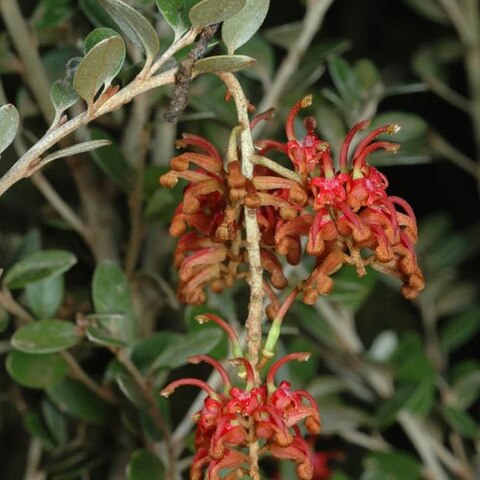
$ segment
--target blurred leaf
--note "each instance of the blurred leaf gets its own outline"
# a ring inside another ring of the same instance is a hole
[[[160,48],[159,38],[155,30],[145,17],[144,17],[133,8],[120,0],[100,0],[100,2],[129,39],[136,45],[141,48],[146,52],[147,59],[151,60],[158,52]]]
[[[370,346],[368,354],[371,359],[377,362],[384,362],[388,360],[391,356],[394,351],[398,346],[398,336],[394,331],[390,330],[386,330],[380,332],[375,338]]]
[[[480,306],[450,319],[442,326],[440,334],[440,344],[443,350],[447,352],[450,352],[460,347],[469,341],[473,339],[480,329]]]
[[[288,365],[288,369],[299,381],[301,385],[304,385],[315,378],[318,368],[319,360],[312,355],[307,362],[290,362]],[[315,345],[313,345],[311,341],[301,337],[296,337],[288,346],[288,353],[299,352],[315,352]]]
[[[249,56],[254,58],[258,61],[248,69],[244,70],[243,74],[251,78],[257,79],[266,84],[270,83],[275,66],[275,58],[274,51],[271,45],[262,38],[259,34],[253,36],[250,40],[237,51],[238,54]]]
[[[36,23],[37,28],[50,28],[59,27],[61,23],[68,19],[73,14],[74,6],[71,0],[40,0],[37,8],[41,9],[42,15]]]
[[[86,102],[90,108],[93,104],[95,96],[102,86],[104,86],[104,91],[110,86],[112,81],[120,71],[125,60],[126,51],[123,39],[119,36],[112,36],[101,41],[91,48],[77,67],[73,81],[73,86],[76,91]]]
[[[18,112],[14,105],[10,104],[7,104],[0,107],[0,154],[11,144],[16,135],[20,121]]]
[[[330,327],[316,310],[312,307],[296,301],[292,307],[291,311],[295,313],[298,319],[299,324],[302,328],[316,339],[326,344],[327,346],[336,347],[337,343],[332,331]]]
[[[176,332],[166,330],[161,332],[156,333],[151,336],[136,343],[133,349],[132,355],[132,359],[137,366],[141,369],[149,367],[153,362],[168,346],[181,343],[182,335]]]
[[[284,24],[277,27],[267,29],[264,33],[264,37],[270,42],[274,45],[281,47],[287,50],[294,44],[304,27],[302,22],[294,22],[292,23]]]
[[[379,138],[390,141],[401,143],[416,139],[423,136],[427,132],[428,126],[426,122],[419,116],[408,112],[394,111],[378,114],[372,122],[371,129],[373,129],[386,124],[399,124],[402,128],[394,135],[385,135],[379,136]]]
[[[93,140],[104,138],[108,139],[113,143],[99,150],[92,151],[91,154],[97,165],[116,183],[126,191],[130,191],[135,175],[133,168],[127,163],[122,151],[108,134],[104,131],[98,128],[90,128],[90,138]]]
[[[435,375],[435,370],[423,349],[423,341],[419,335],[415,333],[409,332],[402,337],[398,346],[391,359],[391,363],[395,371],[396,378],[404,380],[413,380],[420,381],[428,379],[433,379]]]
[[[98,0],[79,0],[79,5],[81,9],[91,22],[99,27],[107,27],[115,29],[117,26],[99,3]]]
[[[324,404],[321,398],[318,402],[319,408],[322,413],[322,432],[326,435],[334,434],[339,432],[351,430],[370,423],[370,419],[366,413],[359,409],[342,405],[339,399],[334,404],[330,400]]]
[[[55,439],[58,445],[63,445],[67,442],[68,438],[68,425],[65,416],[46,398],[42,400],[41,406],[43,418],[46,425],[50,433]]]
[[[374,271],[369,271],[369,274],[360,279],[358,276],[354,267],[346,266],[334,275],[334,286],[333,290],[329,296],[331,300],[355,312],[359,310],[367,299],[369,295],[376,283],[376,275]]]
[[[23,68],[21,63],[13,52],[9,43],[9,40],[6,32],[0,32],[0,74],[20,73],[21,69]]]
[[[309,393],[316,398],[318,398],[335,394],[348,390],[348,386],[344,380],[340,377],[323,375],[321,376],[317,375],[313,380],[313,381],[309,383],[308,388]]]
[[[256,62],[254,58],[242,55],[220,55],[216,56],[210,56],[196,61],[194,65],[194,70],[199,73],[220,72],[234,72],[248,68]]]
[[[365,470],[359,480],[420,480],[422,477],[421,467],[414,458],[407,454],[402,452],[377,452],[369,455],[364,462]]]
[[[466,372],[454,380],[451,386],[451,389],[455,396],[455,400],[452,401],[452,405],[460,409],[467,409],[476,402],[477,402],[480,396],[480,370],[476,367],[475,370]]]
[[[127,480],[151,480],[164,478],[165,470],[162,464],[158,458],[150,452],[146,450],[137,450],[132,455],[129,463],[127,467]]]
[[[327,102],[323,101],[315,104],[315,117],[317,121],[317,127],[322,137],[330,144],[332,149],[335,154],[336,159],[339,155],[339,151],[346,133],[345,125],[337,112],[332,107],[327,106]]]
[[[449,24],[449,19],[441,3],[439,3],[435,0],[402,0],[407,5],[413,10],[419,14],[430,20],[434,21],[443,25]]]
[[[11,320],[11,319],[8,313],[4,308],[0,306],[0,334],[5,332],[8,328],[10,326]]]
[[[189,14],[190,21],[194,27],[203,27],[223,21],[238,13],[244,6],[246,0],[203,0],[191,8]]]
[[[157,219],[167,222],[171,219],[172,214],[178,203],[173,192],[172,191],[162,188],[155,191],[149,200],[145,208],[144,213],[145,217],[150,220]]]
[[[25,290],[27,304],[37,318],[46,318],[53,317],[61,306],[64,295],[64,278],[61,274],[56,276],[49,277],[39,281],[27,284]]]
[[[268,12],[270,0],[246,0],[244,7],[237,13],[233,16],[229,18],[223,23],[222,30],[222,38],[227,47],[229,54],[233,54],[236,49],[243,45],[255,34],[262,24]]]
[[[201,0],[155,0],[158,8],[167,22],[173,29],[177,38],[189,28],[191,24],[189,17],[189,10]]]
[[[23,237],[19,248],[14,257],[18,260],[22,259],[40,250],[42,244],[40,232],[37,228],[33,228],[26,233]]]
[[[19,351],[12,351],[8,356],[6,362],[6,368],[10,376],[20,385],[29,388],[38,389],[42,389],[50,387],[60,382],[64,378],[68,371],[68,367],[65,361],[59,356],[55,354],[30,354]]]
[[[16,331],[11,340],[12,345],[19,350],[27,353],[38,354],[53,353],[67,349],[75,345],[81,341],[82,337],[81,333],[76,325],[67,321],[48,319],[31,322]]]
[[[435,401],[436,389],[434,381],[430,379],[428,379],[415,384],[411,388],[411,393],[408,399],[401,408],[413,413],[424,416],[428,415],[433,407]]]
[[[381,77],[380,73],[375,65],[371,60],[367,59],[362,59],[354,63],[353,69],[356,76],[361,86],[364,91],[370,91],[377,85],[381,82]]]
[[[438,269],[444,269],[457,266],[459,263],[465,256],[468,251],[471,243],[468,237],[460,233],[456,233],[448,235],[444,235],[442,239],[428,252],[428,262],[434,267]]]
[[[47,430],[41,419],[40,415],[34,412],[28,412],[23,418],[23,424],[26,429],[31,436],[39,440],[41,444],[47,451],[51,451],[55,448],[55,444],[54,440]]]
[[[84,53],[86,54],[96,45],[102,41],[112,37],[120,36],[116,30],[106,27],[99,27],[90,32],[85,39],[84,44]]]
[[[480,432],[479,427],[473,417],[468,414],[468,413],[453,407],[441,407],[441,411],[442,415],[451,428],[462,436],[471,439],[478,439],[480,436]]]
[[[104,425],[108,412],[108,406],[82,384],[74,380],[66,378],[63,382],[52,387],[47,390],[48,396],[61,411],[83,421],[97,425]]]
[[[434,399],[433,395],[434,391],[433,381],[426,380],[422,382],[411,382],[400,384],[396,390],[394,395],[382,404],[378,409],[376,413],[376,422],[381,429],[387,428],[395,422],[397,414],[401,410],[405,410],[422,415],[426,415],[433,406]]]
[[[23,288],[28,284],[34,282],[50,277],[59,275],[70,269],[77,261],[75,257],[72,253],[60,250],[45,250],[33,253],[23,258],[11,267],[4,276],[4,283],[8,288],[15,289]]]
[[[62,113],[77,102],[80,98],[76,91],[71,83],[65,80],[57,80],[52,84],[50,92],[50,96],[56,112],[56,116],[58,120],[59,120]]]
[[[117,264],[109,261],[103,261],[97,265],[93,278],[92,285],[92,296],[96,314],[123,314],[124,318],[119,321],[111,318],[108,322],[104,316],[104,323],[99,324],[117,338],[129,343],[135,338],[135,322],[131,300],[131,294],[127,280],[123,272]]]
[[[329,72],[337,90],[344,101],[350,104],[357,102],[361,99],[362,94],[359,80],[354,71],[347,62],[347,61],[340,57],[329,60],[328,65]]]
[[[127,345],[132,341],[131,330],[131,320],[126,314],[100,314],[87,316],[89,323],[86,332],[88,339],[93,342],[102,345],[113,347],[122,347]]]
[[[152,370],[157,370],[163,368],[173,369],[181,366],[187,364],[187,355],[207,354],[219,343],[223,336],[223,332],[218,329],[205,329],[195,332],[193,332],[183,336],[178,342],[167,346],[154,361],[151,367]]]
[[[148,409],[148,403],[140,388],[133,378],[119,362],[114,361],[112,366],[111,364],[109,368],[119,388],[128,400],[139,409]]]

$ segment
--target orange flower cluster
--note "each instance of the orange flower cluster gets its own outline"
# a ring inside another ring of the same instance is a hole
[[[181,301],[194,304],[204,302],[207,285],[217,292],[231,285],[236,278],[245,274],[246,253],[242,247],[243,206],[255,209],[261,234],[261,255],[263,268],[270,274],[266,287],[284,288],[287,283],[280,258],[296,266],[305,253],[315,257],[315,268],[301,286],[304,303],[313,304],[320,295],[328,294],[333,287],[332,275],[345,264],[354,265],[360,276],[365,275],[367,266],[402,279],[402,294],[411,300],[424,288],[423,275],[418,265],[414,246],[417,240],[417,224],[412,208],[401,198],[387,195],[388,182],[385,176],[367,162],[367,157],[376,150],[396,152],[400,145],[376,138],[383,134],[391,135],[398,131],[399,125],[384,125],[367,134],[350,153],[350,148],[356,134],[369,126],[368,120],[358,123],[348,133],[341,148],[338,170],[334,167],[329,144],[315,136],[315,119],[308,117],[304,120],[306,135],[299,140],[294,133],[294,122],[299,110],[310,105],[312,99],[308,96],[295,104],[286,121],[286,143],[270,140],[257,141],[258,158],[266,157],[273,149],[288,158],[294,168],[287,175],[270,160],[256,166],[251,182],[243,176],[238,161],[224,163],[219,153],[211,143],[200,137],[185,135],[178,145],[182,147],[197,147],[202,153],[186,152],[172,159],[171,170],[159,179],[162,185],[172,188],[180,178],[188,181],[183,201],[177,208],[170,230],[172,235],[180,237],[175,254],[175,264],[179,271],[180,282],[178,292]]]

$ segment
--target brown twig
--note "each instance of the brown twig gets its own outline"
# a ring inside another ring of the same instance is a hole
[[[215,34],[219,26],[218,23],[206,27],[201,31],[199,40],[192,50],[188,53],[187,58],[180,63],[175,79],[175,86],[170,105],[164,117],[169,123],[175,123],[180,115],[185,109],[188,103],[188,94],[192,79],[193,68],[196,61],[204,56],[207,50],[208,44]]]

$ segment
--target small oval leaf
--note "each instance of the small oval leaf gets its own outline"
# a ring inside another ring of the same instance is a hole
[[[96,45],[105,39],[117,36],[121,36],[116,31],[110,28],[105,27],[95,28],[92,32],[91,31],[85,39],[84,44],[84,53],[86,54]]]
[[[38,354],[53,353],[67,349],[75,345],[80,342],[82,338],[81,334],[75,324],[66,321],[47,319],[30,323],[16,331],[11,340],[12,345],[17,349],[26,353]]]
[[[110,85],[112,80],[119,72],[124,63],[126,51],[123,39],[119,36],[114,36],[98,42],[87,54],[82,60],[75,73],[73,84],[75,90],[87,103],[90,107],[92,105],[96,94],[104,84],[107,89]]]
[[[36,252],[25,257],[15,264],[11,268],[6,274],[4,278],[4,284],[9,288],[14,289],[23,288],[28,284],[46,278],[62,274],[71,268],[77,261],[75,256],[70,252],[59,250],[45,250]]]
[[[189,10],[201,0],[156,0],[157,6],[159,10],[167,22],[174,30],[177,38],[190,27]]]
[[[146,450],[139,450],[134,452],[127,468],[127,480],[150,480],[164,478],[165,469],[159,459],[152,453]]]
[[[17,110],[14,105],[8,104],[0,107],[0,154],[11,144],[16,135],[18,129],[19,123],[19,115]]]
[[[151,369],[154,370],[165,368],[171,369],[179,367],[187,363],[187,356],[194,354],[207,354],[221,341],[222,337],[221,331],[217,329],[204,329],[199,331],[193,332],[183,336],[179,341],[168,346],[161,352],[152,364]]]
[[[148,59],[152,59],[158,52],[160,48],[159,39],[155,30],[145,17],[144,17],[134,9],[120,0],[100,0],[100,2],[129,39],[138,46],[144,49]]]
[[[127,279],[119,266],[111,261],[104,261],[98,265],[93,276],[92,287],[92,294],[95,311],[100,316],[96,317],[98,321],[96,326],[105,331],[103,332],[122,342],[129,343],[134,339],[136,327],[131,300],[131,295]],[[102,332],[95,329],[89,331],[92,334],[100,340]],[[109,318],[104,315],[121,314],[118,316]],[[101,337],[105,341],[107,337]]]
[[[246,0],[245,5],[239,12],[225,21],[222,27],[222,38],[226,45],[229,54],[233,54],[236,49],[243,45],[255,34],[262,24],[268,12],[270,0]]]
[[[101,400],[94,394],[80,383],[65,377],[63,382],[57,384],[47,390],[48,395],[54,404],[58,407],[60,411],[79,419],[97,425],[104,425],[108,414],[108,407],[106,403]]]
[[[220,72],[234,72],[248,68],[253,65],[256,61],[254,58],[243,55],[219,55],[217,56],[211,56],[197,61],[194,65],[194,70],[199,73]]]
[[[25,290],[26,300],[29,307],[38,318],[48,318],[54,316],[62,303],[64,294],[64,278],[61,274],[56,276],[50,277],[39,281],[27,284]]]
[[[245,6],[245,0],[204,0],[192,7],[189,13],[189,17],[191,22],[194,27],[203,27],[223,21],[238,13]]]
[[[57,119],[59,119],[62,113],[67,109],[73,105],[79,100],[79,96],[73,87],[71,83],[65,80],[56,80],[52,85],[50,91],[50,96],[56,112]]]
[[[39,389],[49,388],[60,382],[64,378],[68,371],[68,367],[65,361],[59,356],[55,354],[30,354],[19,351],[12,351],[8,356],[6,362],[6,368],[10,376],[20,385],[28,388]]]

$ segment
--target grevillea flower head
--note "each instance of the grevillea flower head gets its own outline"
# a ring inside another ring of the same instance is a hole
[[[261,260],[266,276],[266,288],[283,289],[287,284],[282,265],[281,256],[292,265],[297,265],[305,254],[316,258],[313,270],[303,283],[303,299],[305,303],[314,303],[320,295],[327,295],[334,287],[333,274],[346,264],[354,266],[360,276],[366,275],[368,266],[401,279],[403,295],[411,300],[424,288],[424,279],[416,257],[417,226],[414,211],[405,200],[387,193],[388,181],[385,175],[368,163],[368,157],[378,150],[396,153],[400,145],[379,138],[380,135],[393,135],[401,128],[396,124],[384,125],[363,134],[363,138],[352,147],[353,141],[371,125],[368,120],[354,124],[341,145],[337,168],[334,163],[329,144],[316,136],[314,119],[306,116],[304,123],[306,132],[303,138],[296,137],[294,123],[300,111],[311,105],[312,97],[306,96],[292,107],[285,124],[286,143],[265,139],[257,141],[258,161],[251,182],[243,176],[233,133],[225,163],[217,149],[208,141],[198,136],[186,135],[177,144],[183,148],[195,148],[200,152],[187,152],[171,159],[171,170],[159,179],[164,186],[171,187],[180,179],[188,181],[183,200],[176,211],[169,231],[179,239],[175,254],[175,264],[179,272],[178,297],[184,302],[197,304],[205,302],[207,286],[217,293],[231,286],[237,278],[244,276],[248,257],[242,235],[244,228],[244,206],[255,209],[261,237]],[[274,149],[290,161],[292,169],[286,169],[266,157]],[[270,116],[268,112],[251,121],[251,125]]]
[[[189,363],[206,362],[215,368],[223,380],[223,391],[215,392],[207,383],[194,378],[186,378],[174,381],[165,387],[161,393],[165,396],[171,395],[179,386],[192,385],[203,389],[207,394],[202,407],[193,417],[196,425],[195,438],[195,454],[190,471],[190,479],[200,480],[205,477],[209,480],[217,480],[221,478],[242,478],[242,473],[248,472],[250,459],[246,453],[250,443],[259,441],[261,445],[261,454],[268,454],[278,459],[287,459],[296,463],[297,472],[299,480],[311,480],[314,469],[313,458],[308,444],[300,433],[299,425],[303,424],[307,432],[317,435],[320,431],[320,417],[317,406],[312,396],[303,390],[294,390],[288,382],[282,381],[277,387],[274,378],[279,368],[291,360],[306,361],[311,354],[305,353],[292,353],[272,364],[266,376],[265,382],[255,386],[254,366],[243,356],[232,358],[231,363],[239,368],[241,373],[240,377],[244,377],[243,386],[236,385],[226,369],[216,360],[206,355],[189,356]],[[211,313],[199,317],[202,322],[213,321],[223,328],[231,340],[234,353],[240,352],[238,338],[232,328],[223,320]],[[227,477],[221,477],[220,472]]]

